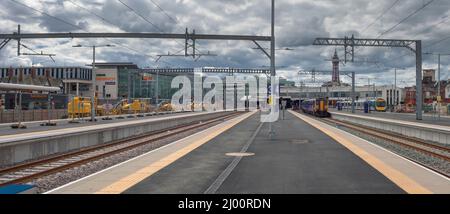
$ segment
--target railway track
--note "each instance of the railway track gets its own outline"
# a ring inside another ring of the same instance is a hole
[[[436,158],[450,162],[450,148],[448,147],[438,145],[414,138],[405,136],[398,134],[380,130],[372,128],[341,121],[336,120],[327,118],[323,118],[322,121],[331,124],[344,127],[349,129],[363,134],[369,136],[380,139],[391,144],[399,145],[399,146]],[[409,157],[402,156],[417,163],[441,174],[449,178],[449,174],[433,167],[419,162]]]
[[[0,186],[12,184],[25,183],[46,176],[84,165],[99,160],[146,145],[180,134],[203,127],[207,127],[214,123],[220,122],[236,116],[242,113],[232,113],[234,114],[227,115],[212,119],[184,125],[153,132],[144,135],[118,141],[113,143],[91,147],[51,157],[6,168],[0,170]]]

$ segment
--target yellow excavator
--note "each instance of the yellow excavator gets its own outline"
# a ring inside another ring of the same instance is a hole
[[[113,107],[109,112],[104,106],[97,104],[99,99],[95,98],[94,104],[96,107],[95,111],[97,116],[103,116],[108,114],[111,115],[132,114],[141,113],[146,113],[152,111],[152,106],[150,105],[148,100],[142,99],[134,99],[130,104],[127,99],[122,100],[115,105]],[[74,97],[68,104],[68,114],[70,118],[85,117],[89,117],[91,114],[91,99],[82,97]]]
[[[124,99],[117,103],[113,108],[111,112],[113,115],[128,114],[145,113],[149,112],[153,109],[152,108],[148,101],[139,99],[135,99],[130,103],[129,104],[127,99]]]
[[[158,111],[162,112],[173,111],[174,111],[174,109],[170,102],[166,101],[166,102],[161,103],[160,108],[159,106]]]

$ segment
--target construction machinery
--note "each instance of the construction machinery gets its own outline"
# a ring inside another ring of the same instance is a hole
[[[152,106],[150,104],[149,100],[143,99],[134,99],[130,104],[127,99],[124,99],[120,101],[112,108],[111,114],[116,115],[127,114],[146,113],[151,111],[152,110]]]
[[[174,109],[171,103],[167,101],[162,103],[161,102],[159,109],[158,107],[158,111],[162,112],[169,111],[174,111]]]
[[[69,117],[74,118],[85,117],[90,116],[91,112],[91,100],[90,98],[78,97],[74,97],[68,104],[68,113]]]

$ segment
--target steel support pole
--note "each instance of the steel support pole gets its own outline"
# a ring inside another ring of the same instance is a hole
[[[133,81],[132,89],[132,93],[133,97],[132,95],[133,100],[130,102],[134,102],[132,101],[134,100],[136,96],[135,94],[136,76],[135,78],[136,74],[137,73],[133,72],[132,77],[132,83]]]
[[[150,105],[152,101],[151,100],[153,99],[150,88],[151,83],[154,83],[154,80],[150,80],[152,81],[147,81],[147,98],[151,99],[150,100],[149,103],[150,101]]]
[[[417,40],[416,43],[416,119],[418,120],[422,120],[423,97],[422,84],[422,44],[421,40]]]
[[[48,96],[48,100],[47,113],[48,121],[47,125],[50,125],[51,123],[51,117],[50,119],[51,115],[50,111],[51,109],[51,95],[49,92]]]
[[[185,35],[185,57],[189,56],[188,55],[188,44],[189,46],[188,42],[189,38],[188,28],[186,28]]]
[[[156,95],[155,97],[156,105],[160,104],[159,103],[159,70],[157,70],[156,83]]]
[[[192,46],[193,58],[194,60],[196,56],[196,50],[195,52],[196,48],[195,39],[192,39],[192,44],[193,42]],[[192,35],[195,35],[195,31],[194,29]]]
[[[271,88],[272,94],[271,92],[272,100],[272,107],[277,105],[273,104],[278,101],[274,95],[274,93],[278,90],[274,87],[279,87],[273,83],[276,75],[275,64],[275,36],[274,38],[275,32],[275,28],[274,30],[275,24],[275,2],[276,1],[272,0],[271,11],[271,48],[270,61],[271,67],[270,65],[271,71],[271,82]],[[272,126],[272,122],[270,122],[269,125],[269,130],[270,128],[269,135],[272,137],[275,133]],[[276,111],[278,110],[272,109],[270,110],[272,111]]]
[[[17,51],[17,56],[20,56],[21,40],[20,38],[16,40],[18,41],[17,42],[18,45],[17,48],[18,46]],[[18,25],[18,30],[17,34],[20,35],[21,31],[20,33],[21,29],[21,27],[22,26]]]
[[[127,99],[130,104],[131,101],[131,74],[129,70],[127,69],[126,68],[128,80],[128,94]]]
[[[355,72],[352,72],[352,108],[351,108],[353,115],[355,112],[355,92],[356,94],[355,89]]]
[[[96,51],[96,47],[94,44],[93,49],[93,55],[92,72],[92,77],[93,91],[91,103],[91,121],[94,122],[95,122],[96,115],[95,108],[96,103],[95,105],[96,89],[96,67],[95,63]]]
[[[440,99],[438,101],[438,119],[440,120],[441,101],[442,100],[441,93],[441,83],[440,85],[441,77],[441,61],[440,63],[441,58],[441,54],[438,54],[438,82],[437,87],[438,87],[437,91],[438,91],[437,95]]]
[[[272,10],[271,15],[272,13],[271,20],[271,76],[276,76],[275,63],[275,28],[274,30],[275,24],[275,4],[274,0],[272,0]]]
[[[19,128],[23,127],[22,126],[23,117],[22,110],[22,92],[20,92],[19,95]]]
[[[398,105],[397,101],[399,97],[397,95],[397,68],[395,68],[395,72],[394,83],[394,91],[395,95],[394,98],[395,98],[394,103],[394,109],[395,111],[395,107]]]

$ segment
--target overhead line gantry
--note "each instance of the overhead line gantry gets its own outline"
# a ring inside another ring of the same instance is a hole
[[[354,47],[397,47],[406,48],[410,50],[415,53],[416,57],[416,120],[422,120],[423,95],[422,88],[422,40],[408,40],[386,39],[356,39],[352,34],[352,37],[338,38],[316,38],[312,45],[331,46],[343,46],[345,50],[345,62],[349,54],[351,58],[350,62],[354,60]]]

